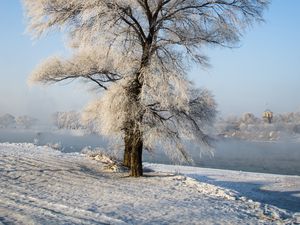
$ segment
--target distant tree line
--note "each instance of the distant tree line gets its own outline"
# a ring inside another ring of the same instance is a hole
[[[219,118],[218,122],[215,125],[216,133],[219,137],[230,138],[235,138],[249,140],[277,140],[283,137],[296,135],[300,135],[300,112],[278,113],[274,114],[272,124],[267,123],[262,117],[260,118],[256,116],[252,113],[248,112],[240,116],[230,116],[223,118]],[[52,114],[52,123],[57,129],[76,130],[85,130],[86,133],[98,133],[98,124],[85,118],[83,113],[75,111],[66,111],[64,112],[56,112]],[[38,120],[37,119],[27,115],[19,116],[14,116],[11,114],[8,113],[0,115],[0,129],[29,129],[37,125]]]
[[[216,132],[219,136],[230,137],[253,140],[277,140],[280,136],[280,132],[291,135],[296,134],[300,134],[300,112],[294,112],[278,114],[274,114],[273,123],[271,124],[267,123],[263,118],[256,117],[253,113],[248,112],[240,116],[229,116],[225,118],[220,118],[216,124],[215,123]],[[53,114],[53,122],[55,126],[59,129],[83,129],[90,133],[97,133],[98,126],[96,122],[85,118],[85,114],[82,115],[80,112],[72,111],[66,112],[57,112]]]
[[[22,128],[26,129],[30,128],[36,124],[37,123],[37,119],[34,118],[26,115],[16,117],[10,114],[7,113],[3,115],[0,115],[0,128]]]
[[[230,137],[252,140],[275,140],[279,139],[284,135],[293,135],[300,134],[300,112],[291,112],[287,113],[275,114],[272,120],[272,124],[267,123],[263,118],[256,117],[253,113],[245,113],[240,116],[229,116],[225,118],[220,118],[216,125],[216,130],[219,135],[227,138]]]

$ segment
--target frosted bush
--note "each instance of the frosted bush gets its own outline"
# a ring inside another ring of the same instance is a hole
[[[80,119],[80,115],[78,112],[72,111],[68,111],[70,112],[56,112],[53,116],[54,123],[58,129],[77,129],[82,128],[82,127]]]

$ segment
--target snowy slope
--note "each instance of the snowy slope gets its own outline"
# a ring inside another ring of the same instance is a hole
[[[105,170],[103,164],[84,155],[62,153],[47,147],[38,147],[31,144],[12,144],[2,143],[0,147],[0,224],[103,224],[289,224],[300,222],[299,203],[300,177],[296,176],[286,176],[246,173],[221,170],[215,170],[187,167],[169,166],[153,164],[145,164],[156,171],[146,173],[144,178],[128,178],[125,173],[112,173]]]
[[[154,170],[178,173],[184,174],[189,177],[194,179],[201,183],[207,183],[233,191],[240,198],[246,198],[263,203],[275,206],[295,213],[300,211],[300,176],[295,176],[281,175],[235,171],[203,168],[195,167],[161,165],[157,164],[146,164],[146,166]]]

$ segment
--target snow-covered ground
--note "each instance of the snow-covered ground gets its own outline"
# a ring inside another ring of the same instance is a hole
[[[78,153],[63,153],[47,147],[38,147],[31,144],[15,144],[1,143],[0,148],[0,224],[122,224],[287,224],[300,223],[300,177],[239,172],[178,166],[172,166],[144,163],[148,171],[145,177],[139,178],[129,178],[126,173],[114,173],[106,170],[105,164]]]

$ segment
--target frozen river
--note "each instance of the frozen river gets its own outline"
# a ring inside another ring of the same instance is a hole
[[[213,155],[204,154],[200,155],[198,151],[194,150],[192,154],[194,161],[194,166],[223,169],[247,171],[252,172],[257,172],[281,174],[296,175],[300,175],[300,142],[295,140],[275,142],[256,142],[232,140],[222,140],[215,143],[216,147]],[[35,143],[39,145],[52,144],[58,143],[61,145],[63,152],[78,152],[86,146],[106,148],[107,142],[101,137],[94,135],[85,136],[77,132],[48,132],[21,130],[12,129],[10,130],[0,130],[0,142],[13,142],[17,143],[26,142]],[[154,154],[145,153],[144,157],[144,161],[167,164],[173,164],[163,152],[158,151]]]

